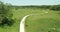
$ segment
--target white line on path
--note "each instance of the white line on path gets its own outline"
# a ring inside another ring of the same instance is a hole
[[[27,15],[23,17],[20,23],[20,32],[25,32],[24,28],[25,26],[25,22],[26,18],[30,15]]]

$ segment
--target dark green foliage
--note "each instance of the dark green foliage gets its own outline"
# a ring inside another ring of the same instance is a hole
[[[0,16],[6,17],[7,16],[11,14],[12,14],[11,8],[12,9],[9,5],[7,5],[2,2],[0,2],[1,3],[0,6]]]
[[[13,14],[11,10],[12,9],[11,6],[7,5],[0,1],[0,19],[3,19],[1,20],[0,20],[1,24],[0,22],[0,26],[4,26],[5,24],[9,26],[12,26],[14,22],[14,20],[12,18]],[[7,17],[8,17],[8,18],[7,19]]]
[[[60,11],[60,6],[56,5],[57,6],[53,6],[49,9],[51,10]]]
[[[14,22],[14,20],[13,19],[9,19],[6,17],[4,17],[1,22],[0,25],[0,26],[4,26],[6,23],[8,26],[12,26]]]
[[[36,6],[30,5],[32,6],[11,6],[14,7],[16,10],[22,8],[20,9],[25,8],[23,9],[27,8],[31,8],[42,9],[49,9],[55,11],[60,11],[60,5],[46,5]]]

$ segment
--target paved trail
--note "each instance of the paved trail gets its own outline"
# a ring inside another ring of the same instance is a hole
[[[31,15],[27,15],[23,17],[20,23],[20,32],[25,32],[25,28],[24,30],[25,26],[25,21],[28,16],[33,15],[39,15],[37,14],[29,14]],[[48,13],[47,11],[46,13]]]
[[[25,28],[25,22],[26,18],[30,15],[27,15],[23,17],[20,23],[20,32],[25,32],[24,26]]]

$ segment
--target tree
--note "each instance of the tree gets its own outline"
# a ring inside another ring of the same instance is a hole
[[[2,2],[0,2],[1,4],[0,5],[1,9],[0,7],[0,12],[1,16],[5,17],[9,15],[12,11],[10,9],[12,8],[10,6],[2,4],[4,3]]]
[[[10,21],[14,21],[12,19],[13,14],[11,9],[12,7],[8,5],[7,5],[0,1],[0,20],[1,18],[0,22],[1,21],[0,25],[4,24],[2,25],[6,24],[11,25],[13,23]]]

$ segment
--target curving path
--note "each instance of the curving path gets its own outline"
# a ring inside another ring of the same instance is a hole
[[[20,23],[20,32],[25,32],[25,28],[24,30],[25,25],[25,21],[28,16],[33,15],[39,15],[37,14],[29,14],[31,15],[27,15],[23,17]],[[44,12],[47,13],[49,12]]]
[[[20,32],[25,32],[24,28],[25,26],[25,22],[26,18],[30,15],[27,15],[23,17],[20,23]]]

